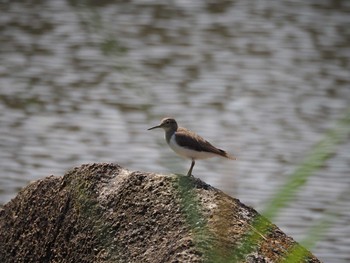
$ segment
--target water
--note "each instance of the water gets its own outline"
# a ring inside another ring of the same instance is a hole
[[[346,1],[173,1],[164,4],[150,0],[137,3],[124,3],[112,4],[108,1],[92,6],[62,1],[45,1],[28,4],[13,2],[1,3],[0,30],[0,166],[0,203],[7,203],[24,186],[30,181],[50,175],[62,175],[69,169],[82,163],[99,162],[116,162],[129,169],[166,173],[186,173],[191,163],[178,157],[165,144],[162,131],[145,131],[166,116],[174,116],[181,125],[197,132],[214,144],[238,156],[238,161],[213,159],[197,162],[194,171],[195,175],[260,211],[273,194],[303,160],[312,146],[323,138],[328,129],[333,128],[349,107],[350,95],[350,30],[350,4]],[[275,223],[296,240],[303,240],[311,227],[329,210],[338,214],[329,230],[312,251],[324,262],[348,262],[350,241],[350,194],[350,140],[337,147],[336,152],[302,189],[292,204],[281,213]]]

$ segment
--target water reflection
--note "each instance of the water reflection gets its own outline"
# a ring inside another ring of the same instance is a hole
[[[235,163],[228,163],[221,159],[200,161],[196,165],[196,175],[258,209],[262,209],[265,203],[278,187],[303,159],[306,153],[344,113],[350,102],[349,75],[349,5],[344,1],[319,2],[289,1],[173,1],[165,4],[152,1],[133,3],[126,2],[115,4],[105,1],[88,6],[78,1],[50,1],[28,5],[11,1],[4,6],[1,18],[0,87],[0,156],[2,171],[0,178],[0,203],[6,202],[29,181],[52,174],[61,175],[69,168],[88,162],[117,162],[130,169],[144,170],[165,173],[184,173],[190,164],[173,154],[164,143],[163,134],[148,133],[145,129],[165,116],[173,116],[184,126],[194,130],[214,143],[238,155],[240,159]],[[280,215],[277,224],[298,240],[324,211],[336,205],[341,212],[330,231],[314,250],[315,254],[325,261],[344,262],[350,259],[347,250],[350,244],[348,222],[349,218],[348,200],[339,201],[339,194],[349,192],[350,141],[338,147],[336,154],[310,180],[293,204]]]

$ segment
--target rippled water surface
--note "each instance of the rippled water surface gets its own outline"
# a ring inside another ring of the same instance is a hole
[[[279,187],[305,158],[313,145],[320,141],[346,112],[350,103],[350,3],[346,1],[193,1],[177,0],[165,3],[150,0],[137,3],[122,2],[117,4],[103,1],[91,6],[75,1],[37,1],[27,4],[10,1],[1,4],[0,29],[0,204],[9,201],[28,182],[51,174],[62,175],[69,169],[82,163],[99,162],[116,162],[131,170],[141,170],[162,173],[186,173],[191,162],[175,155],[166,145],[162,130],[145,131],[166,116],[174,116],[181,125],[197,132],[217,146],[237,155],[239,160],[211,159],[197,162],[194,171],[195,175],[260,211]],[[282,211],[275,223],[298,241],[304,240],[312,226],[327,212],[337,213],[331,227],[312,250],[324,262],[348,262],[350,258],[350,141],[348,136],[322,168],[312,176],[291,205]]]

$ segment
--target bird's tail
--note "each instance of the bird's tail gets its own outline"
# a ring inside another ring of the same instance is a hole
[[[220,155],[224,157],[232,160],[236,160],[237,158],[234,156],[227,153],[226,151],[219,149],[220,153]]]

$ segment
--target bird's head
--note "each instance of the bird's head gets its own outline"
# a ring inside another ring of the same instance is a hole
[[[150,128],[147,130],[150,130],[158,128],[163,128],[166,132],[169,131],[176,131],[178,127],[176,120],[173,118],[164,118],[159,125]]]

